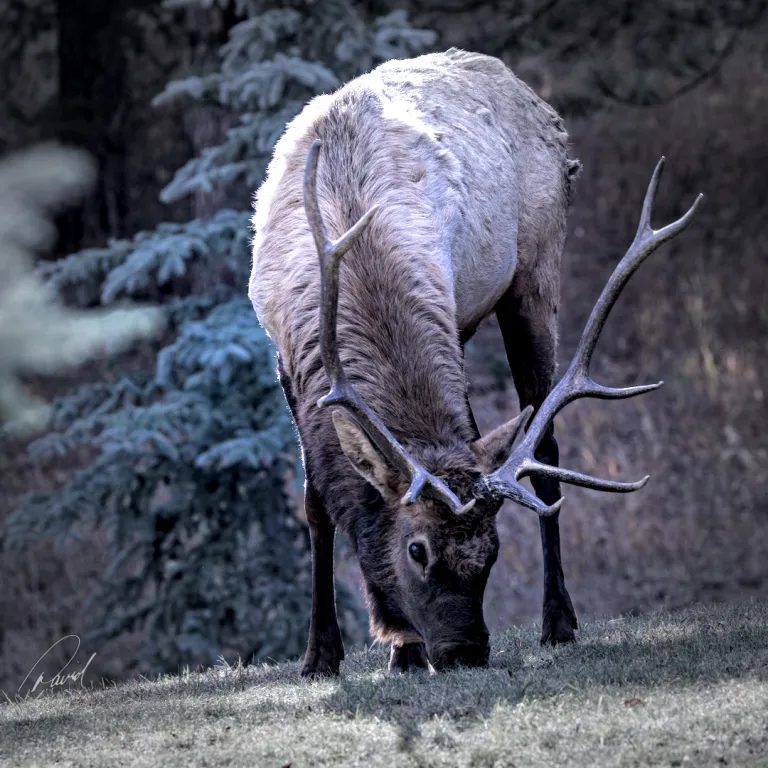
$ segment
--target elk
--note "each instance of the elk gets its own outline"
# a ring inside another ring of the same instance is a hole
[[[582,397],[618,399],[650,392],[662,383],[618,389],[596,384],[589,375],[590,360],[606,317],[628,279],[649,254],[688,225],[699,199],[681,219],[655,232],[649,222],[662,162],[655,169],[644,203],[638,233],[596,303],[570,367],[554,389],[560,261],[572,184],[581,164],[566,157],[567,136],[560,117],[498,59],[451,48],[447,52],[388,62],[330,94],[315,97],[285,129],[255,200],[253,254],[249,294],[258,317],[277,349],[277,372],[298,433],[305,470],[305,508],[312,548],[313,593],[308,645],[301,675],[338,675],[344,651],[335,609],[333,550],[336,527],[346,532],[359,560],[373,637],[391,644],[389,670],[487,664],[490,640],[482,609],[484,589],[499,548],[495,516],[507,498],[539,514],[545,571],[541,643],[573,642],[578,622],[564,582],[559,539],[560,482],[611,492],[635,491],[645,484],[601,480],[559,467],[552,419],[567,403]],[[522,413],[481,438],[471,410],[464,373],[463,345],[492,311],[498,319]],[[519,482],[529,474],[536,495]]]

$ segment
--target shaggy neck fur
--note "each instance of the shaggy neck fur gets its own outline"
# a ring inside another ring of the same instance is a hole
[[[455,324],[445,306],[450,302],[411,268],[414,262],[402,253],[383,253],[374,249],[374,232],[346,257],[342,267],[338,333],[341,360],[349,380],[394,436],[432,471],[470,469],[474,458],[467,445],[473,437],[466,401],[464,372]],[[341,452],[328,410],[316,408],[316,401],[330,390],[320,356],[318,329],[295,335],[293,349],[293,383],[298,404],[301,429],[316,438],[307,440],[306,450],[318,452],[310,458],[310,464],[318,467],[332,461],[341,474],[359,480]],[[336,477],[317,477],[317,488],[324,497],[337,495]],[[296,307],[296,316],[318,318],[319,308],[301,311]]]
[[[338,323],[339,353],[348,378],[390,431],[419,459],[424,450],[440,465],[444,455],[449,464],[472,463],[467,443],[473,436],[469,418],[449,254],[444,253],[444,239],[435,222],[435,212],[422,190],[425,171],[412,147],[426,138],[411,126],[393,120],[389,130],[398,133],[384,148],[381,142],[382,98],[367,92],[339,97],[315,125],[316,136],[324,142],[318,169],[318,198],[328,232],[335,239],[348,229],[375,203],[380,208],[355,248],[345,255],[341,266]],[[340,449],[328,412],[320,412],[314,404],[329,388],[319,351],[319,318],[320,282],[318,258],[309,236],[300,239],[293,262],[303,264],[286,305],[290,314],[289,362],[307,450],[319,454],[309,460],[317,469],[317,489],[332,505],[334,497],[342,498],[336,484],[354,474]],[[294,195],[286,195],[286,204],[293,207],[298,222],[304,215]],[[318,468],[330,464],[328,476]],[[392,186],[393,174],[402,182]],[[426,467],[440,472],[442,466]],[[305,217],[302,229],[308,234]]]

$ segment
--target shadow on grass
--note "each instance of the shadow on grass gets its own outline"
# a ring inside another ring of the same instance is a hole
[[[275,666],[237,668],[141,684],[137,683],[73,695],[70,713],[62,717],[58,700],[67,693],[58,694],[34,716],[0,718],[0,745],[13,743],[17,747],[54,736],[64,728],[82,738],[104,734],[103,716],[113,715],[122,730],[141,729],[150,712],[160,728],[166,727],[163,721],[179,700],[194,700],[202,723],[225,720],[235,723],[257,716],[262,723],[287,717],[297,721],[317,714],[334,718],[375,719],[397,726],[401,750],[409,750],[425,721],[435,716],[446,716],[457,722],[489,715],[497,705],[550,698],[566,691],[586,697],[612,690],[626,691],[627,698],[656,689],[672,689],[742,679],[768,680],[768,607],[756,603],[740,606],[710,606],[644,617],[591,623],[575,646],[539,650],[534,628],[496,635],[490,666],[481,670],[459,669],[436,674],[422,672],[392,678],[384,670],[386,655],[383,649],[349,654],[341,679],[311,683],[299,683],[297,662]],[[235,701],[230,696],[240,693],[245,697]],[[24,715],[23,703],[17,713]]]
[[[568,690],[587,695],[591,689],[624,688],[628,690],[679,687],[741,679],[768,680],[768,610],[756,607],[726,610],[727,616],[711,619],[703,609],[642,620],[628,620],[593,626],[578,644],[553,650],[538,649],[525,638],[504,635],[486,670],[456,670],[435,675],[422,673],[403,678],[391,678],[383,675],[372,685],[370,676],[353,675],[343,678],[336,689],[323,700],[328,712],[352,712],[360,716],[413,723],[439,714],[457,718],[473,715],[487,715],[500,702],[512,703],[551,697]]]

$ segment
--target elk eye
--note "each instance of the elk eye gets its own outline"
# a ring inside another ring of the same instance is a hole
[[[427,552],[425,546],[419,542],[410,543],[408,550],[410,555],[413,560],[421,565],[421,566],[426,568],[428,561]]]

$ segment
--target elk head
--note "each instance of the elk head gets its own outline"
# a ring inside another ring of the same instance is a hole
[[[309,152],[304,179],[304,207],[320,259],[321,275],[320,349],[323,363],[332,390],[318,401],[318,407],[333,407],[332,417],[342,449],[357,472],[378,491],[383,500],[382,527],[386,529],[378,554],[387,570],[395,572],[395,593],[379,597],[386,624],[393,628],[391,639],[401,643],[424,641],[430,662],[437,668],[454,663],[481,665],[488,661],[489,645],[482,607],[485,586],[499,549],[495,517],[505,499],[510,499],[544,517],[558,513],[564,498],[549,507],[519,482],[524,477],[536,472],[570,484],[611,492],[632,492],[644,486],[648,477],[633,483],[606,481],[536,461],[533,454],[557,413],[571,401],[584,397],[611,399],[627,398],[657,389],[663,383],[623,388],[606,387],[596,383],[589,374],[590,359],[609,312],[629,278],[652,251],[687,227],[702,195],[682,218],[655,232],[650,225],[651,210],[664,159],[657,165],[646,193],[637,234],[629,250],[617,266],[594,307],[571,365],[531,420],[533,409],[529,406],[519,416],[468,445],[424,448],[421,462],[396,439],[346,378],[337,347],[337,315],[341,257],[353,246],[376,213],[376,205],[335,242],[328,237],[319,208],[316,179],[321,141],[316,139]]]

